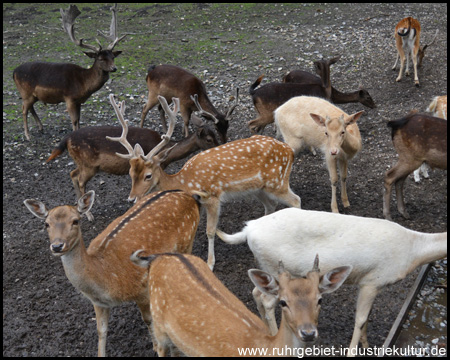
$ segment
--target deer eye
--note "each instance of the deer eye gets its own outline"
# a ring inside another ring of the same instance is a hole
[[[284,300],[280,300],[279,304],[280,304],[281,307],[286,307],[287,305],[287,304]]]
[[[328,136],[328,132],[326,131],[325,130],[325,135]]]
[[[345,131],[343,131],[342,130],[341,135],[344,135],[345,133]]]
[[[147,181],[151,180],[152,176],[152,174],[146,174],[145,179]]]
[[[49,228],[49,224],[46,222],[45,221],[44,225],[47,230]]]
[[[79,224],[79,220],[77,218],[75,221],[74,219],[72,225],[75,226]]]
[[[318,301],[318,302],[319,307],[322,303],[322,299],[321,297]]]

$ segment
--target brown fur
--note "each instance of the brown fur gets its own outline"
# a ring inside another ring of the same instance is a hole
[[[163,96],[169,104],[173,97],[179,98],[181,106],[180,112],[184,122],[184,133],[186,137],[189,135],[188,127],[192,112],[199,110],[190,97],[197,94],[199,102],[203,109],[213,115],[218,121],[215,125],[218,132],[221,138],[222,143],[226,143],[226,135],[229,125],[229,117],[231,113],[226,115],[218,111],[211,102],[208,97],[204,83],[197,77],[191,73],[177,66],[169,65],[150,66],[146,79],[147,87],[149,92],[147,102],[142,111],[140,127],[143,127],[144,121],[147,114],[153,107],[159,104],[158,95]],[[159,105],[160,114],[164,132],[168,130],[167,129],[164,112]]]
[[[98,356],[105,356],[106,338],[110,308],[123,303],[132,301],[136,302],[147,325],[150,329],[151,319],[149,305],[147,270],[132,264],[129,259],[130,254],[137,250],[142,249],[148,254],[164,252],[181,252],[190,253],[200,217],[199,206],[192,196],[180,191],[152,193],[137,203],[123,215],[116,219],[90,243],[89,248],[85,248],[79,224],[83,210],[73,206],[60,206],[47,211],[44,205],[36,200],[26,200],[25,203],[35,216],[45,219],[50,240],[52,253],[61,257],[67,277],[75,287],[91,300],[95,308],[99,339]],[[94,192],[89,192],[78,202],[91,201],[88,207],[92,206],[93,199],[90,195]]]
[[[390,202],[392,186],[395,184],[398,210],[403,217],[410,218],[405,208],[403,197],[403,186],[407,176],[425,162],[433,168],[447,169],[447,121],[442,119],[422,114],[411,114],[401,119],[389,122],[388,126],[392,128],[392,134],[393,144],[399,156],[398,161],[385,175],[384,183],[385,191],[383,199],[383,213],[386,219],[391,219],[390,210]]]

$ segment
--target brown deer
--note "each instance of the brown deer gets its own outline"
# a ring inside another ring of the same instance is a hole
[[[396,80],[397,82],[401,81],[404,69],[405,57],[406,55],[406,75],[409,75],[409,57],[411,56],[413,62],[414,72],[414,82],[416,86],[419,86],[419,81],[417,73],[417,68],[421,66],[425,53],[426,48],[434,43],[439,32],[438,29],[431,43],[421,47],[420,42],[421,29],[420,22],[412,17],[407,17],[399,21],[399,22],[396,26],[394,35],[396,43],[397,52],[398,52],[395,63],[391,70],[396,70],[397,63],[400,57],[400,69],[399,74]]]
[[[106,136],[119,136],[123,127],[113,126],[100,126],[98,127],[86,127],[73,132],[66,136],[54,150],[46,162],[53,160],[67,149],[77,166],[70,174],[75,190],[77,199],[84,195],[87,182],[98,172],[102,171],[109,174],[122,175],[128,174],[130,169],[129,159],[118,157],[116,153],[122,151],[122,145],[107,140]],[[172,148],[161,166],[164,170],[170,163],[184,158],[198,150],[205,150],[218,145],[214,131],[205,124],[197,128],[195,132],[179,141],[171,141],[161,150]],[[143,151],[147,153],[160,143],[161,135],[154,130],[136,127],[130,127],[126,137],[131,145],[142,144]],[[123,122],[125,106],[123,101],[120,110],[121,117],[119,121]],[[88,211],[86,215],[91,222],[94,216]]]
[[[370,95],[368,91],[361,87],[356,91],[345,93],[338,90],[331,86],[331,94],[330,101],[335,104],[354,103],[360,102],[359,103],[372,109],[376,107],[374,101]],[[286,83],[314,84],[320,85],[322,82],[323,74],[319,73],[320,77],[305,71],[301,70],[293,70],[284,76],[282,80]]]
[[[144,121],[147,114],[154,106],[159,105],[160,114],[163,131],[167,132],[167,129],[164,112],[159,103],[158,96],[163,96],[169,103],[173,97],[180,98],[181,109],[181,113],[184,123],[184,133],[187,138],[189,132],[188,127],[191,115],[197,109],[191,97],[197,94],[200,103],[204,110],[201,115],[213,121],[223,144],[227,141],[227,133],[230,118],[238,102],[238,93],[239,89],[236,90],[235,103],[227,110],[226,114],[219,112],[213,105],[208,97],[204,83],[197,77],[191,73],[180,67],[171,65],[152,65],[148,70],[146,80],[149,93],[147,102],[143,109],[141,119],[140,127],[143,127]],[[192,120],[196,120],[193,116]]]
[[[215,262],[214,251],[214,238],[219,216],[221,203],[231,196],[249,193],[254,194],[264,205],[266,214],[273,212],[276,206],[277,200],[289,206],[300,207],[300,198],[291,191],[289,184],[289,179],[294,157],[292,149],[287,145],[271,137],[259,136],[233,141],[202,152],[191,158],[178,173],[171,175],[165,173],[161,167],[166,158],[168,150],[160,151],[169,141],[174,129],[176,111],[179,107],[179,100],[175,98],[171,99],[175,104],[174,111],[170,110],[164,97],[158,96],[165,111],[169,114],[169,126],[168,131],[161,142],[146,155],[138,144],[133,148],[126,139],[126,123],[121,121],[124,131],[120,138],[108,138],[119,142],[129,151],[128,155],[117,154],[130,158],[130,175],[132,179],[132,187],[128,201],[136,201],[149,191],[159,190],[180,189],[190,193],[201,193],[207,213],[207,236],[209,241],[208,264],[212,270]],[[114,108],[120,120],[120,111],[114,103]]]
[[[105,50],[99,43],[99,47],[83,43],[83,39],[77,40],[75,36],[74,25],[75,20],[81,13],[75,5],[71,5],[67,11],[60,9],[64,28],[69,36],[71,41],[82,48],[88,49],[94,52],[84,52],[87,56],[95,60],[91,68],[86,69],[74,64],[41,62],[37,61],[23,64],[14,70],[13,77],[23,102],[22,108],[25,136],[30,141],[27,119],[28,111],[32,114],[40,130],[44,130],[42,124],[33,106],[35,102],[40,101],[44,103],[55,104],[65,102],[72,122],[73,130],[77,130],[79,125],[81,105],[95,92],[101,88],[109,78],[109,73],[117,71],[113,60],[122,52],[112,50],[126,35],[119,38],[117,32],[116,5],[111,7],[112,15],[111,27],[109,36],[103,35],[112,41]]]
[[[398,211],[404,218],[408,219],[409,215],[406,210],[403,197],[403,187],[406,177],[425,162],[433,168],[447,169],[447,121],[443,119],[423,114],[410,113],[406,117],[393,121],[389,121],[387,125],[392,129],[392,138],[393,144],[398,154],[398,163],[386,173],[384,181],[383,214],[386,219],[391,220],[390,207],[390,203],[392,187],[395,184]]]
[[[248,122],[248,126],[252,132],[262,134],[266,125],[274,122],[273,112],[280,106],[293,97],[304,95],[315,96],[330,100],[332,92],[330,77],[330,66],[339,60],[340,56],[327,60],[321,60],[313,62],[317,72],[321,77],[320,83],[294,83],[288,82],[284,83],[274,82],[269,83],[257,89],[262,80],[265,75],[260,76],[250,87],[249,92],[252,97],[253,103],[259,115],[257,118]]]
[[[152,193],[137,203],[123,215],[116,219],[92,241],[87,249],[84,244],[80,224],[81,216],[91,209],[95,196],[94,191],[89,191],[79,199],[76,206],[59,206],[49,210],[42,202],[32,199],[25,200],[24,203],[34,216],[44,220],[50,240],[50,249],[52,254],[61,258],[66,275],[73,286],[92,302],[96,314],[98,337],[98,356],[106,356],[106,341],[110,308],[126,302],[136,302],[144,320],[150,330],[151,321],[147,275],[148,271],[133,265],[129,259],[130,254],[137,249],[144,249],[147,253],[174,252],[191,252],[194,239],[200,216],[198,203],[192,196],[179,190]]]
[[[172,254],[158,254],[145,257],[139,255],[141,251],[136,251],[131,257],[132,261],[141,266],[149,266],[149,282],[152,322],[153,320],[153,347],[159,356],[166,356],[170,349],[172,357],[180,352],[187,356],[227,357],[234,356],[283,356],[292,355],[306,344],[314,342],[318,336],[317,324],[323,294],[332,292],[338,289],[350,273],[352,266],[341,266],[320,276],[317,256],[311,271],[301,278],[293,278],[280,261],[277,277],[259,269],[252,269],[248,271],[250,279],[261,292],[280,299],[282,317],[278,333],[274,336],[270,335],[267,326],[234,295],[230,292],[210,270],[204,261],[192,255]]]

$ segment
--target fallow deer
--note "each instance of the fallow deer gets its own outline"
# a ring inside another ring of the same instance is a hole
[[[282,316],[279,332],[271,337],[265,324],[228,290],[212,272],[204,261],[192,255],[170,254],[159,254],[146,257],[140,255],[139,249],[131,256],[131,260],[141,266],[149,266],[149,282],[153,335],[153,346],[159,356],[166,356],[170,349],[172,357],[180,352],[187,356],[227,357],[253,355],[248,351],[254,351],[253,356],[285,356],[316,340],[318,336],[317,326],[322,294],[330,293],[338,289],[351,272],[352,266],[339,266],[320,277],[317,256],[313,268],[302,278],[293,278],[280,262],[278,277],[254,268],[248,271],[250,279],[261,292],[279,297]]]
[[[73,130],[77,130],[79,125],[81,105],[95,92],[101,88],[109,78],[109,73],[117,71],[113,60],[122,52],[112,50],[126,35],[118,37],[116,16],[117,4],[111,8],[112,14],[112,21],[109,35],[100,34],[112,41],[104,50],[98,41],[99,46],[84,44],[83,39],[77,40],[75,36],[74,24],[75,20],[81,13],[76,5],[71,5],[67,11],[61,10],[63,26],[71,41],[82,48],[88,49],[94,52],[84,52],[87,56],[95,60],[91,68],[86,69],[74,64],[61,63],[29,62],[21,65],[14,70],[13,77],[23,102],[22,109],[25,137],[30,140],[27,120],[28,110],[32,114],[40,130],[44,130],[42,124],[33,106],[35,102],[40,101],[44,103],[55,104],[65,102],[72,122]]]
[[[128,200],[134,202],[150,191],[159,190],[180,189],[190,193],[200,193],[207,211],[207,235],[209,243],[208,258],[208,264],[212,270],[215,262],[214,251],[214,242],[215,232],[218,221],[221,203],[233,196],[248,194],[254,194],[264,205],[266,214],[273,212],[278,201],[290,206],[300,207],[300,197],[293,193],[288,184],[294,156],[291,147],[271,137],[261,136],[254,136],[250,138],[233,141],[202,152],[191,158],[178,173],[171,175],[165,173],[161,167],[167,156],[167,151],[161,152],[162,148],[168,143],[174,129],[175,117],[179,107],[179,100],[174,97],[175,108],[171,112],[164,97],[158,96],[159,100],[164,109],[169,116],[169,126],[168,131],[161,142],[146,155],[138,143],[133,148],[126,139],[126,122],[121,122],[124,129],[121,138],[108,138],[119,142],[129,151],[128,155],[117,154],[130,159],[130,174],[132,181],[132,187]],[[120,120],[120,112],[111,94],[111,102]]]
[[[261,269],[276,277],[277,267],[280,260],[285,264],[285,268],[294,276],[305,276],[309,270],[308,264],[312,256],[319,254],[321,261],[320,274],[324,274],[335,267],[344,264],[352,266],[352,272],[345,282],[359,286],[355,318],[355,325],[348,355],[356,356],[359,340],[366,349],[369,345],[367,338],[368,317],[375,299],[382,289],[403,279],[410,273],[420,266],[447,256],[447,232],[429,234],[410,230],[388,220],[330,213],[321,211],[302,210],[290,208],[280,210],[272,214],[248,222],[240,232],[230,235],[217,230],[217,235],[225,242],[231,244],[247,243]],[[262,318],[267,320],[273,335],[277,330],[274,308],[281,299],[274,294],[261,294],[256,288],[253,293]]]
[[[160,114],[163,131],[167,131],[166,122],[164,112],[159,103],[158,96],[163,96],[169,103],[173,97],[180,99],[181,109],[180,109],[184,124],[184,133],[187,138],[189,131],[188,126],[193,112],[198,110],[190,96],[197,94],[199,102],[204,110],[201,115],[213,121],[223,144],[227,141],[227,133],[230,118],[238,102],[238,88],[236,91],[235,103],[227,110],[226,114],[219,112],[213,105],[208,97],[205,85],[199,78],[181,67],[170,65],[152,65],[148,70],[146,80],[149,93],[147,102],[143,109],[141,119],[140,127],[143,127],[144,121],[147,114],[154,106],[159,105]]]
[[[259,117],[248,122],[248,126],[253,133],[262,133],[266,125],[274,122],[274,117],[273,112],[280,106],[293,97],[297,96],[306,95],[319,97],[330,100],[332,92],[330,77],[330,66],[339,60],[340,56],[327,60],[321,60],[313,62],[317,72],[321,77],[321,83],[283,83],[273,82],[266,84],[260,88],[256,89],[263,79],[264,75],[260,76],[250,87],[249,92],[252,97],[253,103],[259,115]]]
[[[80,225],[81,216],[91,209],[96,194],[91,190],[78,200],[77,206],[59,206],[49,210],[42,202],[32,199],[25,200],[24,203],[34,216],[44,220],[50,240],[50,249],[52,254],[61,258],[65,273],[72,285],[92,302],[96,314],[98,337],[98,356],[106,356],[106,341],[110,309],[125,302],[136,302],[144,320],[150,330],[151,318],[149,305],[147,271],[132,264],[128,258],[134,249],[144,249],[146,253],[175,252],[190,253],[198,224],[200,215],[198,203],[190,194],[177,190],[150,194],[137,203],[123,215],[116,219],[85,248]]]
[[[100,126],[98,127],[86,127],[73,132],[66,136],[54,150],[46,162],[53,160],[67,149],[77,166],[70,174],[78,200],[84,194],[87,182],[99,171],[111,174],[120,175],[128,174],[130,169],[129,160],[115,155],[123,149],[120,144],[107,140],[105,136],[119,136],[123,127],[113,126]],[[197,128],[195,132],[179,141],[171,141],[161,150],[171,149],[161,167],[166,168],[170,163],[184,158],[198,150],[205,150],[218,145],[214,131],[205,124]],[[161,135],[154,130],[136,127],[130,127],[126,138],[133,147],[137,143],[141,144],[144,152],[148,154],[161,140]],[[123,101],[120,109],[123,122],[125,106]],[[91,222],[94,216],[88,211],[86,215]]]
[[[360,132],[356,122],[364,112],[362,111],[349,115],[326,100],[316,97],[300,96],[291,99],[274,112],[277,134],[281,134],[284,140],[294,151],[296,155],[305,147],[319,148],[325,154],[325,160],[330,177],[332,192],[331,208],[332,212],[338,212],[336,193],[338,178],[337,172],[339,168],[341,188],[341,199],[345,208],[350,207],[346,187],[348,163],[362,148],[362,141]]]
[[[401,81],[403,74],[405,59],[406,55],[406,75],[409,75],[409,57],[411,56],[413,62],[414,72],[414,82],[416,86],[419,86],[419,81],[417,73],[417,68],[421,66],[425,53],[426,48],[434,43],[439,32],[437,31],[431,43],[421,47],[420,44],[421,29],[420,22],[412,17],[407,17],[399,21],[399,22],[396,26],[394,35],[396,43],[397,55],[395,63],[391,70],[396,70],[397,63],[400,57],[400,69],[398,77],[396,79],[397,82]]]
[[[406,117],[393,121],[389,121],[387,125],[392,129],[392,138],[393,144],[398,154],[398,162],[385,174],[384,185],[385,190],[383,197],[383,214],[385,218],[391,220],[390,205],[392,186],[395,185],[398,211],[404,218],[408,219],[409,215],[406,210],[403,197],[403,187],[406,177],[425,162],[433,168],[447,169],[447,121],[443,119],[423,114],[410,113]]]

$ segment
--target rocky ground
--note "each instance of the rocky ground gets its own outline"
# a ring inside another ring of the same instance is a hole
[[[346,213],[360,216],[382,218],[383,176],[397,161],[386,122],[405,115],[413,109],[424,111],[434,95],[447,94],[447,5],[430,3],[386,4],[367,4],[119,4],[119,33],[130,33],[115,49],[124,51],[115,61],[119,69],[105,86],[91,97],[82,107],[81,127],[117,123],[107,97],[111,92],[127,104],[126,118],[137,127],[147,94],[145,76],[148,65],[164,63],[178,65],[198,75],[205,83],[211,99],[220,110],[227,107],[236,87],[241,89],[240,103],[234,112],[229,131],[230,141],[251,136],[246,123],[257,116],[247,89],[259,75],[266,74],[264,82],[277,81],[292,68],[313,71],[312,62],[317,59],[343,55],[331,70],[332,85],[342,91],[352,91],[363,85],[378,105],[374,110],[355,103],[341,106],[348,114],[365,109],[365,115],[358,121],[364,148],[349,166],[348,190],[351,207]],[[95,356],[97,349],[97,337],[93,307],[66,279],[60,260],[51,256],[42,221],[32,216],[21,202],[28,198],[39,198],[50,207],[74,203],[75,197],[69,173],[75,166],[67,153],[52,163],[44,163],[52,149],[72,128],[64,104],[45,106],[39,103],[35,107],[44,124],[44,134],[39,133],[30,115],[31,142],[24,140],[20,97],[12,79],[13,68],[27,61],[39,60],[76,63],[87,68],[91,63],[61,30],[59,7],[67,8],[67,4],[13,4],[3,3],[3,356]],[[429,178],[416,183],[410,178],[405,185],[405,198],[411,220],[402,219],[392,203],[393,220],[406,227],[423,232],[447,231],[447,171],[433,170]],[[436,30],[440,30],[437,41],[429,48],[419,73],[421,87],[415,87],[411,76],[395,83],[397,72],[391,70],[396,54],[393,31],[399,19],[412,15],[422,23],[422,43],[430,42]],[[154,356],[150,337],[135,304],[114,308],[110,321],[107,350],[110,356]],[[99,174],[87,185],[97,193],[93,211],[95,222],[82,221],[84,239],[88,243],[115,218],[130,208],[126,201],[130,188],[130,178]],[[301,197],[303,209],[330,211],[331,192],[328,174],[321,157],[304,152],[295,160],[291,177],[291,189]],[[325,297],[319,321],[321,344],[338,348],[348,346],[353,331],[356,287],[346,285],[333,294]],[[253,311],[257,312],[251,293],[253,286],[245,273],[256,265],[247,245],[229,246],[216,239],[216,266],[214,272],[227,287]],[[417,274],[416,271],[404,280],[386,289],[377,297],[370,318],[368,341],[373,346],[381,346]],[[254,200],[243,199],[230,202],[223,206],[219,228],[229,233],[240,231],[245,221],[263,216],[263,207]],[[77,20],[78,35],[93,42],[95,29],[106,30],[109,26],[109,4],[80,4],[81,15]],[[193,253],[206,260],[207,246],[204,215],[196,237]],[[151,111],[145,125],[161,131],[157,109]],[[181,160],[166,170],[173,173],[184,164]],[[265,135],[275,136],[274,126],[268,126]],[[176,129],[175,138],[181,138],[181,121]]]

